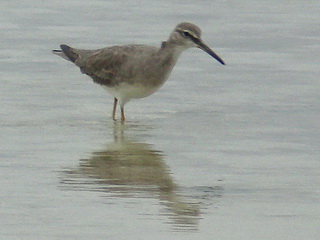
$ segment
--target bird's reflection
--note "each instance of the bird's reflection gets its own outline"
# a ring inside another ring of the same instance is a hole
[[[80,160],[80,164],[77,169],[65,171],[62,182],[65,187],[76,189],[81,189],[107,192],[115,197],[133,197],[137,198],[144,197],[150,197],[158,199],[161,205],[165,206],[163,215],[167,215],[176,229],[197,229],[198,222],[201,217],[199,198],[186,197],[181,191],[177,183],[175,183],[171,174],[164,160],[164,156],[163,152],[154,149],[153,145],[134,140],[125,132],[130,130],[126,126],[114,124],[114,141],[101,151],[93,152],[89,158]],[[134,124],[130,127],[134,128]]]

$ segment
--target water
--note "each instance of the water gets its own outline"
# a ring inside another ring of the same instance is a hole
[[[316,1],[307,4],[299,1],[241,1],[205,1],[201,2],[187,1],[182,5],[177,1],[141,1],[129,3],[98,1],[5,1],[1,2],[0,50],[1,74],[0,117],[1,142],[0,163],[1,239],[213,239],[285,239],[318,239],[320,222],[319,189],[320,158],[319,149],[320,136],[319,77],[320,4]],[[63,42],[76,47],[95,48],[116,44],[139,43],[158,45],[166,38],[177,23],[188,20],[197,24],[203,29],[203,39],[228,63],[224,67],[196,48],[183,54],[169,80],[160,91],[148,98],[130,102],[127,106],[127,122],[123,125],[110,120],[113,98],[69,63],[51,54],[51,50]]]

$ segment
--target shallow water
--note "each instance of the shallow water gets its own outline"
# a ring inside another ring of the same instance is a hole
[[[318,239],[320,219],[319,193],[320,177],[319,78],[320,2],[306,3],[298,1],[269,2],[257,1],[204,1],[200,3],[186,1],[183,6],[177,1],[140,1],[133,3],[98,1],[69,1],[14,2],[0,2],[1,63],[0,128],[0,153],[1,239],[213,239],[293,239]],[[79,48],[96,48],[116,44],[139,43],[158,45],[165,39],[176,24],[186,20],[198,24],[203,30],[203,38],[228,64],[223,66],[198,49],[192,49],[182,55],[170,78],[160,91],[148,98],[131,102],[126,105],[127,122],[123,124],[110,120],[113,98],[69,63],[51,54],[51,50],[63,42]]]

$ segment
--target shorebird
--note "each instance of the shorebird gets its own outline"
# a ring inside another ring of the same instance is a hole
[[[111,118],[115,119],[117,104],[119,101],[121,112],[121,121],[125,122],[124,106],[129,100],[147,97],[155,92],[165,83],[182,52],[193,47],[199,48],[206,52],[220,63],[224,65],[224,61],[211,49],[201,40],[201,31],[199,27],[191,23],[184,22],[177,25],[170,35],[168,40],[163,42],[160,48],[144,45],[131,45],[113,46],[95,50],[76,49],[64,44],[60,45],[61,50],[53,50],[53,53],[62,57],[72,62],[79,67],[82,73],[86,74],[92,78],[94,82],[101,85],[114,96],[114,104]]]

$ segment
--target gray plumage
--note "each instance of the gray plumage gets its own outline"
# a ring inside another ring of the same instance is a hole
[[[73,48],[66,45],[61,45],[61,50],[53,50],[54,53],[72,62],[80,68],[81,72],[91,77],[93,81],[103,86],[115,97],[114,106],[112,117],[115,119],[115,113],[118,99],[121,107],[121,120],[125,121],[124,112],[124,107],[125,103],[134,98],[141,98],[149,96],[162,86],[169,76],[181,53],[185,50],[192,47],[197,47],[205,51],[221,63],[224,64],[223,60],[210,49],[201,39],[201,32],[200,28],[193,24],[184,22],[178,25],[171,34],[168,40],[162,43],[160,48],[144,45],[134,45],[114,46],[96,50],[86,50]]]

